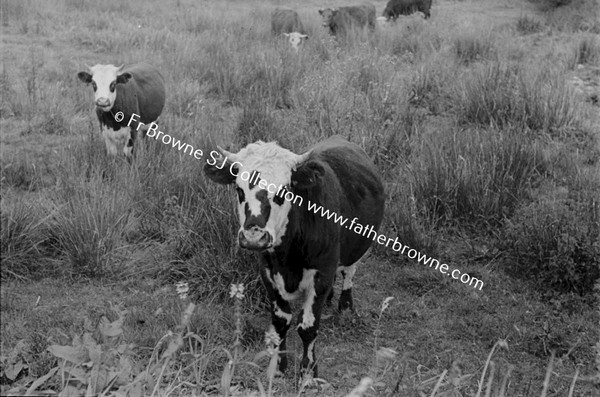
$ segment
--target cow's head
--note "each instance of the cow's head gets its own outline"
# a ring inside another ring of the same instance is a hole
[[[330,27],[331,21],[332,18],[337,11],[337,9],[325,8],[327,9],[319,9],[318,11],[322,18],[323,18],[322,22],[322,26],[328,28]]]
[[[231,153],[219,148],[220,153],[212,152],[211,156],[215,162],[211,161],[204,167],[204,171],[209,179],[222,184],[235,184],[238,198],[238,211],[240,226],[238,237],[239,245],[243,248],[254,250],[266,250],[279,245],[287,230],[290,211],[293,205],[298,205],[300,201],[295,198],[298,192],[305,192],[318,184],[325,173],[325,169],[319,162],[309,159],[310,151],[299,155],[279,146],[274,142],[266,143],[258,141],[235,153]]]
[[[95,93],[95,103],[97,107],[106,112],[110,111],[114,104],[116,97],[116,85],[126,83],[132,76],[129,72],[122,73],[123,65],[117,67],[113,65],[101,65],[99,64],[92,67],[88,67],[90,73],[83,71],[78,73],[78,78],[86,84],[91,84]]]
[[[285,37],[287,37],[291,45],[294,49],[296,51],[298,51],[300,46],[304,41],[308,39],[308,35],[297,32],[293,32],[291,33],[283,33]]]

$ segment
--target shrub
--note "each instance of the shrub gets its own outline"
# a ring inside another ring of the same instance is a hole
[[[513,264],[508,269],[512,274],[531,280],[541,289],[549,287],[562,292],[577,292],[582,294],[592,292],[595,282],[600,276],[600,214],[597,201],[591,200],[587,202],[565,199],[557,202],[536,202],[519,209],[511,219],[507,220],[504,235],[503,249],[508,250],[508,256]]]

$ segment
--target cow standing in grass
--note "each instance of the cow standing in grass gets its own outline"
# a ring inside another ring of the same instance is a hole
[[[293,49],[298,51],[300,46],[308,37],[298,14],[295,10],[276,8],[272,14],[271,19],[272,34],[276,35],[280,35],[282,34],[287,37]]]
[[[432,0],[390,0],[387,4],[382,15],[389,21],[391,20],[394,21],[401,15],[410,15],[416,12],[421,12],[425,15],[425,19],[427,19],[431,16],[430,12]]]
[[[369,3],[365,3],[357,6],[340,7],[336,9],[327,8],[318,10],[323,20],[322,25],[328,29],[331,35],[337,36],[344,36],[353,29],[359,29],[367,27],[371,30],[374,30],[376,25],[376,11],[375,6]]]
[[[339,136],[334,136],[316,145],[306,153],[298,155],[273,143],[254,142],[235,154],[219,149],[220,153],[213,151],[204,170],[210,180],[223,184],[234,184],[237,192],[240,226],[237,240],[242,248],[258,251],[261,264],[261,275],[271,303],[272,324],[281,339],[280,350],[286,350],[285,338],[292,321],[290,302],[304,295],[297,328],[303,343],[303,357],[301,363],[302,373],[317,375],[314,351],[323,306],[327,297],[331,298],[336,271],[340,271],[343,278],[343,285],[338,310],[353,309],[352,280],[358,262],[372,244],[372,235],[358,234],[356,225],[370,225],[375,232],[380,225],[384,211],[384,190],[381,179],[373,163],[361,148]],[[310,208],[311,203],[347,219],[343,225]],[[283,354],[279,362],[279,371],[284,372],[287,366],[287,358]]]
[[[166,94],[164,80],[160,72],[154,67],[144,63],[127,66],[97,65],[89,68],[89,72],[83,71],[78,73],[79,80],[92,85],[95,95],[96,112],[100,125],[107,151],[110,155],[117,156],[119,146],[130,162],[133,152],[133,148],[137,133],[140,128],[144,131],[150,123],[156,121],[164,108]],[[139,124],[127,126],[133,113],[139,115]],[[123,113],[122,117],[118,117],[119,112]]]

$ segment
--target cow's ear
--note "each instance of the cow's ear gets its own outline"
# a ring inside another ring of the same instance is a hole
[[[203,169],[206,176],[211,180],[219,184],[231,184],[235,182],[237,173],[240,172],[238,168],[234,166],[232,167],[230,162],[227,162],[223,167],[221,162],[214,165],[205,164]]]
[[[77,75],[80,80],[85,83],[88,84],[92,82],[92,75],[87,72],[83,71],[82,71],[77,74]]]
[[[119,75],[118,75],[116,80],[117,84],[123,84],[127,83],[128,80],[132,78],[132,77],[131,73],[127,72],[126,72]]]
[[[319,184],[321,180],[325,174],[325,169],[318,161],[311,160],[304,163],[298,167],[296,171],[292,173],[291,182],[291,186],[298,189],[303,190],[309,189]]]

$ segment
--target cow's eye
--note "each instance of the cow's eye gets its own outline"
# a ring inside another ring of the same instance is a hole
[[[97,84],[93,81],[92,80],[91,84],[93,88],[94,91],[98,90],[97,89]]]
[[[245,195],[244,191],[240,187],[236,187],[236,191],[238,196],[238,199],[240,204],[244,202],[245,200]]]
[[[110,85],[109,90],[110,88],[110,92],[114,92],[115,90],[116,85],[116,81],[113,81]]]
[[[282,187],[281,191],[277,192],[280,194],[276,194],[273,199],[274,203],[281,206],[284,202],[284,197],[286,192],[290,191],[290,189],[288,185]]]

